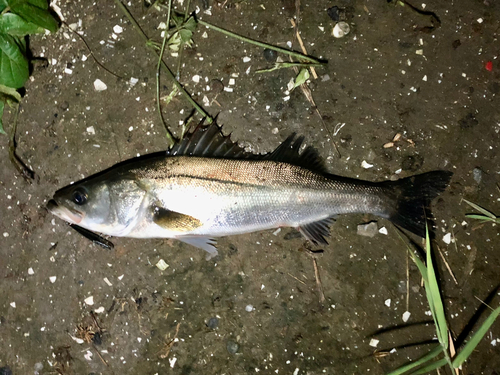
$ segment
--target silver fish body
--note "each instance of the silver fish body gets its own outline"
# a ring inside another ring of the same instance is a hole
[[[315,243],[325,243],[331,218],[339,214],[354,213],[370,213],[390,220],[415,233],[422,235],[425,205],[445,188],[451,176],[450,172],[438,171],[394,182],[373,183],[330,175],[316,167],[312,170],[301,166],[309,162],[316,165],[315,155],[311,148],[299,155],[302,139],[289,138],[275,152],[263,157],[231,158],[242,150],[234,147],[212,127],[200,136],[193,135],[175,152],[126,163],[58,191],[48,205],[50,211],[67,221],[107,235],[140,238],[175,238],[204,249],[212,255],[216,254],[213,238],[280,227],[296,227],[308,239]],[[203,152],[186,152],[196,147],[195,141],[202,145]],[[216,147],[230,150],[223,153],[209,149]],[[207,157],[206,152],[212,152],[216,157]]]

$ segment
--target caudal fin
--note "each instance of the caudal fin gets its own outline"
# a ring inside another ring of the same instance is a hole
[[[388,194],[394,197],[396,201],[396,205],[389,215],[389,219],[395,224],[421,237],[425,237],[426,217],[426,209],[431,201],[444,191],[448,185],[453,173],[448,171],[434,171],[392,182],[384,182],[388,190]]]

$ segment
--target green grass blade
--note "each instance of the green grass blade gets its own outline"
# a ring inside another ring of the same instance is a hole
[[[444,309],[435,272],[433,262],[432,264],[431,248],[428,228],[426,225],[426,241],[427,273],[428,281],[427,285],[429,302],[434,319],[436,323],[436,330],[439,341],[446,351],[448,348],[448,331],[445,313],[444,314]]]
[[[434,370],[446,365],[447,361],[447,360],[443,358],[443,359],[440,360],[432,363],[414,372],[410,373],[410,375],[418,375],[427,374]]]
[[[459,353],[454,359],[452,363],[453,367],[457,368],[468,358],[487,332],[496,319],[500,313],[500,306],[494,310],[481,326],[478,330],[471,338]]]
[[[386,375],[400,375],[409,371],[429,361],[437,356],[441,353],[442,353],[442,346],[438,345],[428,353],[414,362],[412,362],[397,369],[393,371]]]
[[[492,218],[484,215],[474,214],[466,214],[465,216],[468,218],[480,220],[485,221],[485,222],[488,221],[496,222],[497,220],[496,218]]]
[[[463,199],[464,201],[472,207],[486,216],[491,217],[489,218],[495,219],[497,218],[496,215],[489,211],[476,204],[469,201],[465,199]]]

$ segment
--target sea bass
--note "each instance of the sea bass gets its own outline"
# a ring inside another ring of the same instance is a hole
[[[397,225],[420,236],[425,234],[425,207],[446,188],[453,173],[446,171],[434,171],[396,181],[370,182],[331,175],[325,169],[315,149],[310,146],[301,151],[304,138],[292,134],[274,151],[263,156],[248,153],[222,133],[216,124],[207,126],[200,125],[168,151],[130,160],[59,190],[48,203],[49,211],[69,223],[110,236],[141,238],[173,238],[206,250],[209,257],[217,254],[215,238],[281,227],[295,227],[313,244],[326,244],[330,225],[336,215],[352,213],[370,213],[390,220]]]

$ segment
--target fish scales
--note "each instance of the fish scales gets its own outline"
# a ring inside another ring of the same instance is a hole
[[[381,188],[350,183],[338,182],[303,168],[285,163],[272,161],[235,160],[189,157],[169,157],[158,160],[144,168],[131,169],[131,172],[146,186],[150,194],[160,201],[166,209],[199,218],[205,224],[189,233],[199,235],[223,235],[249,232],[269,228],[270,225],[287,226],[297,226],[343,213],[372,212],[383,214],[383,202],[386,198]],[[129,236],[141,235],[132,231]]]

